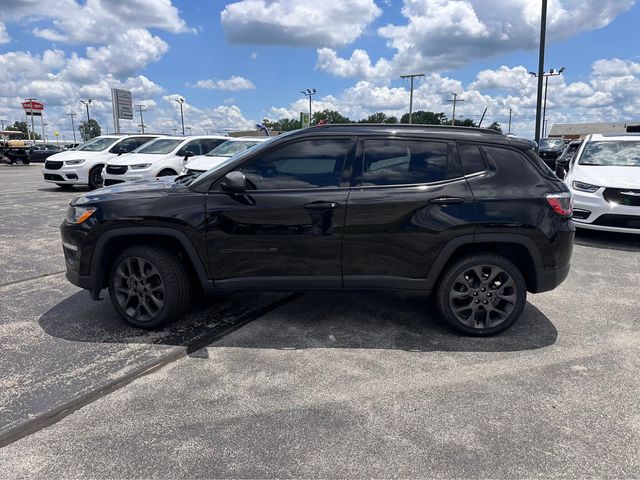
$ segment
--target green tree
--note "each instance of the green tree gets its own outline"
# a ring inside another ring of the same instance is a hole
[[[91,119],[87,122],[88,121],[82,121],[78,128],[82,137],[83,141],[86,141],[101,135],[101,130],[100,126],[95,119]]]
[[[398,118],[394,116],[387,117],[383,112],[378,112],[368,116],[367,118],[359,120],[358,123],[385,124],[398,124]]]
[[[494,122],[487,128],[494,130],[499,131],[497,132],[503,133],[503,131],[501,126],[498,122]]]
[[[457,119],[455,121],[455,126],[472,127],[477,127],[477,125],[473,120],[469,119],[465,119],[461,120]],[[450,123],[452,122],[448,121],[444,124],[452,124]]]
[[[13,125],[7,127],[7,130],[21,132],[24,134],[25,139],[29,138],[28,127],[27,122],[17,121],[15,121]],[[35,139],[41,139],[41,136],[39,134],[35,133]]]
[[[300,121],[296,119],[281,119],[273,121],[267,119],[263,119],[263,123],[268,129],[281,132],[294,130],[300,128]]]
[[[331,124],[354,123],[349,118],[342,115],[339,112],[327,109],[313,113],[311,125],[326,124]]]
[[[427,111],[420,110],[413,112],[412,117],[412,123],[415,124],[438,125],[446,124],[446,116],[443,112],[438,113]],[[401,117],[400,123],[405,124],[409,124],[409,114],[407,113]]]

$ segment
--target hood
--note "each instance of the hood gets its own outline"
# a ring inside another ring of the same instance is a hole
[[[91,191],[77,197],[70,203],[74,205],[92,204],[96,202],[114,200],[129,200],[134,201],[137,199],[146,198],[163,197],[169,194],[184,192],[187,188],[184,184],[176,183],[176,177],[171,176],[169,177],[159,177],[129,182],[121,183]]]
[[[620,166],[591,166],[577,165],[572,176],[572,180],[576,180],[582,182],[603,187],[616,188],[640,189],[640,167]]]
[[[184,167],[186,169],[205,171],[229,159],[231,157],[219,156],[196,156],[191,159]]]
[[[110,165],[132,165],[144,163],[152,163],[165,157],[162,155],[151,154],[133,153],[127,153],[115,157],[109,160],[108,163]]]
[[[90,152],[82,151],[70,150],[54,154],[48,157],[47,160],[61,161],[79,159],[92,159],[103,155],[112,156],[107,150],[99,152]]]

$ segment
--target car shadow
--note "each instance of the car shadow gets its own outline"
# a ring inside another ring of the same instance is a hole
[[[528,302],[521,317],[511,328],[499,335],[485,338],[466,337],[453,332],[437,315],[430,301],[424,297],[392,292],[310,292],[302,295],[292,296],[290,301],[211,343],[210,347],[260,348],[269,349],[345,348],[364,349],[389,349],[422,352],[436,351],[489,352],[533,350],[553,345],[556,341],[558,333],[552,322]],[[214,300],[188,314],[178,322],[160,330],[150,332],[130,327],[120,319],[108,300],[92,303],[85,292],[80,292],[67,298],[46,312],[38,321],[47,335],[77,342],[159,344],[187,346],[230,325],[237,319],[284,298],[286,294],[237,294]]]
[[[623,251],[640,252],[640,235],[623,233],[588,230],[576,228],[575,244],[589,247],[610,249]]]
[[[77,192],[78,193],[84,193],[92,190],[87,186],[86,187],[82,186],[74,186],[73,188],[66,190],[56,186],[50,187],[42,187],[37,189],[38,191],[45,192],[71,193]]]

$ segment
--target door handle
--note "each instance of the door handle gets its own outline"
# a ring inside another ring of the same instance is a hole
[[[430,205],[431,204],[440,205],[446,205],[459,204],[464,203],[464,199],[460,197],[440,197],[433,199],[429,200]]]
[[[322,210],[333,209],[338,208],[339,204],[335,202],[312,202],[314,203],[309,203],[304,205],[304,208],[310,210]]]

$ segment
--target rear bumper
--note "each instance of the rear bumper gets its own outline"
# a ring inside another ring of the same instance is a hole
[[[566,266],[554,269],[536,269],[536,281],[535,287],[531,289],[531,293],[540,293],[550,291],[559,286],[567,277],[570,271],[570,265],[566,265]]]

